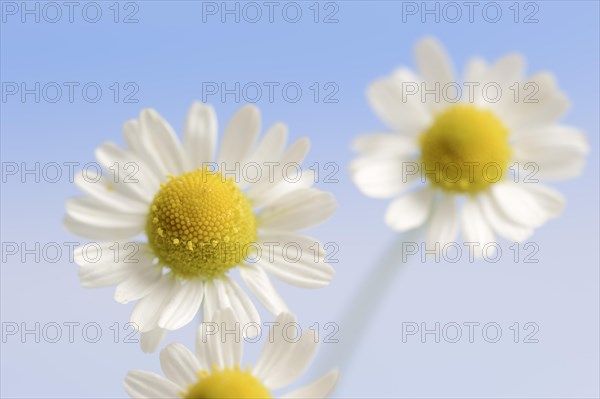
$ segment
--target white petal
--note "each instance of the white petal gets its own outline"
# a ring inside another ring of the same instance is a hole
[[[138,213],[133,214],[131,213],[119,212],[105,208],[102,204],[93,198],[89,197],[70,198],[66,204],[66,211],[68,215],[81,222],[96,225],[100,227],[107,227],[123,228],[130,227],[142,230],[144,229],[146,215]]]
[[[213,321],[214,312],[220,309],[219,299],[216,284],[220,282],[217,280],[207,280],[204,285],[204,298],[202,303],[203,313],[203,320],[207,322]],[[228,304],[225,305],[229,306]]]
[[[487,248],[486,245],[494,242],[494,234],[490,225],[485,219],[480,207],[479,202],[475,199],[469,198],[463,207],[461,214],[461,220],[462,232],[464,237],[464,241],[470,243],[474,243],[474,252],[477,257],[481,257],[485,255],[489,257],[493,257],[492,253],[483,252],[484,247]]]
[[[136,268],[134,273],[130,274],[128,278],[118,285],[115,291],[114,298],[117,302],[124,304],[140,299],[144,297],[154,290],[160,281],[162,276],[162,267],[152,264],[148,264],[147,267]]]
[[[319,288],[330,284],[335,273],[333,267],[326,263],[326,255],[323,245],[312,237],[303,236],[292,233],[278,232],[267,232],[260,235],[261,255],[256,264],[274,276],[292,285],[307,288]],[[292,250],[284,250],[283,248],[293,248],[299,248],[298,255],[294,254]]]
[[[245,105],[234,114],[224,131],[219,159],[219,166],[222,163],[233,165],[237,162],[241,162],[245,160],[250,151],[252,150],[260,129],[260,112],[254,105]]]
[[[202,347],[201,351],[202,355],[207,357],[207,362],[220,368],[228,367],[231,368],[236,365],[240,365],[242,356],[243,346],[243,342],[241,334],[241,326],[234,313],[233,309],[229,308],[225,308],[214,313],[214,320],[211,322],[204,322],[197,328],[197,347]]]
[[[434,210],[427,229],[427,248],[430,249],[438,248],[437,245],[439,242],[439,249],[443,249],[445,245],[453,241],[456,237],[459,226],[459,221],[457,209],[452,195],[442,195],[438,204],[434,206]]]
[[[198,326],[196,330],[195,343],[195,353],[201,370],[209,370],[213,367],[214,363],[210,357],[209,353],[208,342],[208,335],[200,330],[211,323],[211,333],[215,333],[217,324],[213,322],[204,322]]]
[[[310,148],[310,142],[308,138],[304,137],[294,142],[285,152],[281,157],[271,156],[270,161],[276,164],[262,165],[263,169],[261,179],[257,182],[252,184],[251,197],[266,195],[265,191],[268,191],[281,182],[288,181],[292,184],[302,184],[297,181],[297,173],[302,173],[301,178],[309,171],[303,171],[300,167]]]
[[[141,332],[146,332],[156,328],[159,317],[165,305],[170,299],[173,294],[176,293],[179,287],[177,287],[178,283],[170,275],[165,275],[160,280],[156,287],[146,296],[137,303],[132,312],[130,320],[136,325]]]
[[[110,176],[118,192],[129,192],[131,196],[135,197],[145,203],[149,203],[153,200],[154,196],[160,187],[160,182],[147,164],[143,160],[132,153],[122,149],[114,143],[107,142],[100,145],[95,151],[95,155],[98,162]]]
[[[444,85],[450,82],[454,82],[455,78],[454,67],[449,57],[439,42],[431,37],[427,37],[419,41],[416,46],[415,53],[415,58],[419,73],[426,84],[426,90],[435,90],[437,84],[439,88],[436,90],[440,90]],[[424,103],[431,109],[436,110],[445,106],[446,102],[444,96],[440,96],[439,101],[428,100]]]
[[[162,161],[153,144],[151,139],[142,128],[140,121],[135,119],[133,119],[126,122],[123,127],[123,133],[127,146],[128,150],[137,156],[147,166],[148,172],[152,174],[154,179],[159,182],[163,180],[165,176],[165,171],[163,168]]]
[[[531,178],[536,179],[563,179],[575,177],[581,173],[587,156],[589,152],[589,145],[585,136],[579,129],[567,126],[556,125],[543,128],[533,129],[525,133],[515,135],[516,139],[513,144],[514,160],[527,170],[521,171],[523,177],[531,173],[535,173]],[[527,166],[528,163],[534,163],[537,167],[537,171]]]
[[[182,391],[182,387],[154,373],[140,370],[132,370],[127,375],[124,382],[125,391],[133,398],[180,398],[179,392]]]
[[[296,318],[293,314],[286,312],[277,315],[274,325],[273,326],[273,338],[266,341],[264,345],[257,361],[253,369],[254,375],[260,378],[269,375],[280,360],[285,354],[288,348],[289,342],[284,339],[283,332],[283,327],[296,323]]]
[[[400,156],[405,156],[410,155],[418,151],[417,142],[413,138],[398,134],[380,133],[375,133],[373,134],[367,134],[359,136],[353,143],[353,150],[357,152],[366,153],[377,153],[392,154]]]
[[[139,250],[146,244],[129,242],[123,243],[116,242],[102,244],[92,243],[81,246],[74,250],[74,262],[80,266],[79,274],[82,286],[87,287],[102,287],[120,284],[141,268],[151,266],[153,258],[144,250]]]
[[[161,367],[165,375],[172,381],[182,387],[186,387],[198,381],[197,372],[201,370],[200,364],[194,354],[189,351],[186,347],[178,343],[172,343],[163,349],[160,354],[160,361]]]
[[[519,54],[514,53],[503,56],[488,70],[489,78],[493,81],[501,85],[503,92],[506,90],[510,90],[510,86],[516,82],[520,82],[524,80],[525,64],[525,59]]]
[[[222,356],[224,360],[224,365],[231,368],[236,365],[240,365],[241,363],[243,352],[243,340],[241,334],[241,324],[238,320],[232,309],[225,309],[220,312],[220,327],[222,332],[230,332],[224,336],[221,334],[220,346],[222,350]],[[237,332],[234,334],[230,333],[233,331]]]
[[[195,344],[196,357],[200,364],[202,370],[209,370],[218,362],[211,358],[211,350],[209,347],[208,341],[212,334],[218,334],[218,324],[214,319],[214,314],[218,311],[216,295],[217,297],[216,289],[212,281],[206,281],[204,286],[205,290],[203,305],[203,321],[196,330]]]
[[[292,192],[271,203],[258,214],[258,221],[260,228],[271,229],[294,230],[310,227],[322,222],[331,216],[334,212],[337,206],[335,199],[332,194],[312,188],[306,188]]]
[[[288,133],[288,129],[286,125],[281,123],[276,123],[267,131],[250,158],[249,161],[255,162],[261,165],[266,161],[277,159],[280,157],[287,141]]]
[[[502,115],[504,110],[513,107],[515,103],[514,97],[516,84],[520,85],[518,93],[525,94],[529,93],[531,89],[528,87],[524,87],[525,83],[524,70],[525,72],[525,61],[523,57],[518,54],[513,53],[502,57],[494,64],[488,67],[482,59],[474,59],[469,62],[465,76],[465,82],[475,83],[479,84],[471,92],[463,91],[463,101],[469,101],[474,100],[475,105],[485,108],[490,108],[495,111],[499,110]],[[495,92],[481,89],[490,83],[499,87],[501,91],[497,99],[493,97]],[[524,101],[524,97],[519,102]],[[490,97],[484,97],[485,94]]]
[[[464,76],[464,84],[472,84],[475,89],[471,92],[467,92],[467,94],[463,94],[463,101],[473,104],[480,107],[488,107],[490,104],[483,96],[484,91],[480,89],[484,85],[490,82],[489,75],[489,70],[485,60],[478,58],[473,58],[466,64]]]
[[[254,305],[250,300],[245,292],[234,282],[226,276],[205,282],[205,297],[203,304],[204,321],[213,321],[214,313],[218,310],[229,308],[233,310],[235,317],[243,326],[249,323],[253,323],[260,322],[260,317]],[[255,329],[247,329],[249,331]]]
[[[514,223],[518,223],[527,226],[538,227],[544,223],[545,217],[535,205],[531,197],[527,196],[524,190],[521,190],[516,184],[504,183],[496,183],[490,190],[491,195],[495,203]],[[533,208],[534,212],[530,212]]]
[[[520,84],[523,86],[518,101],[514,101],[513,95],[505,95],[502,104],[494,106],[494,110],[498,113],[501,118],[513,132],[521,131],[542,126],[547,126],[555,124],[566,112],[569,107],[570,103],[566,95],[557,88],[554,76],[549,73],[540,73],[527,79],[527,82]],[[526,83],[529,84],[528,88],[523,87]]]
[[[132,196],[126,191],[121,193],[114,188],[123,186],[121,185],[114,186],[105,176],[99,180],[86,178],[83,173],[76,175],[75,180],[77,187],[90,196],[105,208],[112,209],[117,212],[124,212],[134,214],[145,214],[148,212],[149,204],[140,200],[139,198]]]
[[[337,383],[339,378],[339,370],[334,369],[310,384],[282,396],[282,398],[289,399],[319,399],[328,397],[331,392]]]
[[[70,232],[77,235],[99,241],[124,240],[136,235],[138,230],[137,228],[122,228],[100,227],[92,225],[88,223],[84,223],[66,214],[64,221],[65,228]]]
[[[386,224],[391,228],[397,231],[404,231],[412,229],[422,225],[427,219],[430,213],[435,191],[426,186],[425,188],[406,194],[395,200],[388,206],[385,217]]]
[[[77,198],[69,199],[66,204],[66,208],[65,227],[72,232],[87,238],[103,241],[114,240],[123,240],[135,236],[143,231],[145,227],[145,216],[141,214],[131,214],[112,211],[105,208],[98,202],[92,198],[88,197]]]
[[[179,288],[177,293],[173,296],[165,306],[158,321],[158,326],[170,330],[176,330],[188,324],[195,316],[200,308],[204,294],[204,285],[202,281],[189,280]]]
[[[255,208],[262,208],[276,201],[285,195],[300,190],[311,187],[315,182],[315,175],[313,170],[303,170],[299,180],[280,180],[276,183],[264,185],[259,185],[258,189],[254,189],[258,186],[253,186],[247,191],[247,197]]]
[[[251,323],[260,323],[261,319],[255,306],[246,293],[237,285],[239,284],[228,278],[223,280],[225,292],[230,302],[231,307],[235,313],[235,317],[240,323],[242,327],[249,325]],[[244,333],[253,338],[257,332],[252,328],[242,330]]]
[[[192,104],[188,113],[184,129],[184,150],[188,160],[188,166],[190,170],[202,167],[203,163],[212,162],[214,158],[217,140],[217,118],[214,109],[211,105],[196,102]]]
[[[505,213],[501,208],[496,205],[494,199],[487,193],[483,193],[477,197],[483,215],[494,231],[508,240],[515,242],[521,242],[525,240],[534,233],[532,228],[515,222],[509,217]]]
[[[146,332],[142,332],[140,341],[141,345],[141,348],[144,353],[150,353],[156,351],[156,350],[163,340],[168,330],[157,328]]]
[[[391,77],[377,80],[370,85],[367,91],[368,100],[375,113],[391,128],[403,134],[407,135],[414,136],[422,132],[432,122],[432,117],[427,108],[423,103],[420,95],[421,91],[421,80],[408,69],[402,68],[394,72]]]
[[[281,158],[281,162],[284,166],[289,163],[301,164],[304,160],[310,149],[310,140],[306,137],[301,137],[290,145]]]
[[[447,53],[440,43],[435,39],[431,37],[427,37],[422,39],[417,43],[415,51],[416,63],[418,67],[420,74],[425,80],[433,82],[449,82],[454,80],[454,70],[453,65]]]
[[[565,206],[565,200],[562,194],[558,191],[548,186],[540,184],[526,184],[522,186],[534,200],[538,207],[540,207],[546,216],[547,219],[556,218],[562,214]]]
[[[172,128],[167,121],[162,118],[159,113],[152,109],[146,109],[141,112],[140,117],[141,128],[152,141],[158,154],[162,160],[167,175],[177,175],[182,174],[185,168],[183,154],[183,149],[180,142]]]
[[[282,324],[280,329],[275,329],[275,337],[273,342],[267,342],[258,362],[254,370],[256,377],[260,379],[266,387],[273,390],[281,388],[294,382],[307,368],[315,355],[318,344],[313,330],[304,330],[301,337],[296,342],[295,335],[301,328],[293,321]],[[280,323],[290,318],[280,315],[276,321]],[[265,348],[271,345],[275,348]]]
[[[287,311],[287,307],[283,300],[272,284],[269,278],[262,268],[255,266],[245,266],[240,268],[240,274],[246,284],[250,290],[260,301],[267,310],[274,314],[278,314],[282,312]]]
[[[536,183],[522,183],[516,184],[508,181],[494,184],[491,188],[491,194],[494,199],[496,205],[509,217],[516,223],[532,227],[539,227],[550,218],[556,217],[561,213],[564,206],[564,200],[560,194],[554,190]]]
[[[80,267],[79,276],[82,287],[91,288],[106,287],[116,285],[120,283],[130,275],[132,266],[130,265],[124,265],[120,263],[109,263],[102,265],[88,265]]]
[[[405,158],[400,157],[383,153],[375,153],[358,158],[353,160],[350,166],[350,171],[352,179],[362,193],[370,197],[379,198],[390,198],[400,193],[406,189],[418,179],[419,164],[415,161],[411,161]]]
[[[481,58],[471,58],[467,63],[464,74],[464,82],[479,83],[486,82],[488,71],[488,66],[485,60]],[[476,89],[475,92],[479,92]]]

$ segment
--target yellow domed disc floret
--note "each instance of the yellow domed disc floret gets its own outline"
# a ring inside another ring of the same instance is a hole
[[[508,141],[509,131],[491,111],[480,109],[470,105],[454,105],[437,115],[431,127],[419,136],[421,151],[421,174],[429,180],[431,184],[449,192],[474,194],[486,189],[489,185],[502,179],[510,161],[511,149]]]
[[[175,177],[171,177],[168,182],[161,184],[161,188],[154,198],[147,219],[146,228],[149,244],[158,258],[159,263],[170,268],[176,274],[185,277],[198,277],[211,278],[219,276],[238,264],[248,255],[249,247],[256,240],[257,232],[255,216],[251,205],[244,193],[237,187],[232,178],[224,179],[220,173],[202,169]]]
[[[227,368],[220,370],[213,368],[212,372],[200,371],[198,374],[199,382],[189,386],[187,392],[182,393],[182,397],[188,399],[242,399],[271,398],[270,392],[258,379],[251,374],[249,370],[242,371],[237,365],[233,369]]]

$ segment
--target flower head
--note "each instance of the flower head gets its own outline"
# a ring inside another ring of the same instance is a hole
[[[399,68],[390,76],[376,81],[368,88],[368,98],[375,111],[395,132],[371,134],[357,138],[354,147],[361,155],[351,163],[351,171],[354,182],[363,193],[371,197],[386,198],[396,197],[386,210],[385,221],[393,230],[404,231],[426,225],[427,248],[439,248],[455,239],[460,227],[465,242],[480,243],[476,254],[481,256],[482,245],[493,242],[496,234],[512,241],[523,241],[532,234],[534,229],[562,212],[564,201],[559,192],[538,183],[537,178],[556,180],[574,177],[580,173],[589,148],[584,135],[577,128],[557,124],[569,106],[568,99],[558,88],[552,74],[541,73],[525,78],[524,61],[518,54],[507,55],[491,66],[479,59],[472,60],[467,66],[463,82],[457,81],[449,58],[439,43],[432,38],[420,40],[416,47],[417,75],[407,68]],[[423,183],[411,192],[404,193],[417,182]]]
[[[313,172],[297,170],[309,150],[309,140],[301,138],[286,149],[287,128],[279,123],[267,131],[263,139],[256,143],[260,129],[260,113],[255,106],[244,106],[234,116],[225,129],[220,152],[216,156],[217,122],[213,107],[195,102],[188,113],[182,144],[168,123],[154,110],[143,110],[138,120],[128,121],[124,127],[126,150],[113,143],[103,143],[96,151],[97,160],[108,175],[92,177],[82,175],[75,183],[87,196],[68,200],[65,224],[69,231],[100,242],[81,246],[75,250],[75,260],[79,264],[82,285],[89,287],[116,286],[115,299],[122,303],[138,300],[131,317],[142,333],[143,350],[154,350],[163,338],[165,331],[178,329],[191,321],[202,305],[205,320],[210,320],[215,310],[230,306],[240,322],[260,321],[257,310],[243,290],[228,275],[229,270],[238,269],[247,286],[270,312],[278,314],[288,309],[273,286],[266,272],[291,284],[309,288],[322,287],[331,281],[334,271],[324,260],[324,248],[317,240],[296,232],[322,222],[332,214],[336,206],[333,196],[311,187],[314,182]],[[283,249],[292,245],[297,253],[291,258]],[[147,240],[134,240],[139,234],[145,234]]]

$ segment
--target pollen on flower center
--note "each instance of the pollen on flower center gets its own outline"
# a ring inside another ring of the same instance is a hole
[[[247,370],[243,371],[236,365],[233,369],[227,368],[220,370],[214,367],[212,372],[202,371],[198,372],[198,382],[188,387],[188,391],[182,393],[182,397],[188,399],[241,399],[270,398],[272,397],[267,388],[255,377]]]
[[[252,206],[242,191],[237,187],[232,178],[224,179],[220,173],[201,168],[193,172],[170,178],[168,182],[162,184],[160,190],[154,198],[147,219],[146,228],[149,244],[162,265],[169,267],[177,274],[184,277],[201,277],[210,278],[217,277],[238,264],[248,255],[249,247],[256,239],[256,221]]]
[[[511,154],[511,150],[508,140],[509,131],[497,117],[489,110],[484,110],[468,105],[454,105],[437,115],[431,127],[420,135],[421,157],[421,174],[426,177],[431,184],[449,192],[474,194],[486,189],[491,184],[501,180],[507,169]]]

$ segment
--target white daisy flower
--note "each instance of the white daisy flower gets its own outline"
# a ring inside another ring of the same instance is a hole
[[[314,330],[306,330],[298,337],[289,337],[285,331],[290,324],[295,324],[295,319],[290,313],[283,313],[279,315],[257,362],[254,366],[242,367],[243,340],[240,333],[241,327],[230,308],[215,312],[214,323],[202,323],[197,330],[195,355],[181,344],[173,343],[164,348],[160,354],[160,363],[166,378],[152,372],[133,370],[127,374],[124,384],[127,393],[133,398],[204,398],[208,399],[245,398],[272,398],[272,392],[290,385],[304,373],[315,355],[318,345]],[[334,369],[307,386],[286,394],[282,398],[324,398],[331,392],[338,380],[338,370]]]
[[[385,221],[395,231],[405,231],[425,225],[427,248],[441,247],[454,240],[460,228],[465,242],[480,243],[479,249],[494,240],[496,233],[511,241],[521,242],[530,236],[535,228],[560,214],[565,204],[560,193],[549,187],[532,183],[538,178],[553,180],[572,178],[581,172],[588,150],[588,144],[582,132],[574,127],[557,124],[569,105],[568,99],[558,88],[552,74],[544,72],[525,78],[524,61],[520,55],[511,54],[490,65],[479,59],[472,60],[467,66],[462,86],[457,83],[450,59],[437,41],[427,37],[418,43],[416,49],[417,74],[406,68],[399,68],[391,76],[376,81],[368,88],[368,97],[373,110],[396,132],[365,135],[356,140],[353,147],[361,155],[351,163],[351,171],[354,182],[363,193],[370,197],[391,198],[403,194],[392,201],[385,214]],[[424,183],[412,192],[403,193],[417,181]],[[503,94],[498,97],[498,86]]]
[[[215,156],[217,137],[217,120],[212,106],[194,103],[188,113],[182,144],[168,123],[153,109],[142,110],[139,120],[128,121],[124,126],[126,150],[111,142],[102,144],[96,151],[97,162],[112,176],[102,176],[101,181],[80,176],[75,183],[87,196],[67,201],[65,225],[71,232],[104,243],[79,247],[74,253],[84,287],[100,287],[116,285],[115,300],[121,303],[139,300],[130,317],[142,333],[142,350],[154,351],[168,330],[175,330],[190,322],[202,306],[204,320],[211,320],[216,309],[231,307],[241,323],[260,320],[257,310],[245,292],[226,273],[236,267],[250,290],[273,315],[288,309],[273,286],[266,272],[290,284],[310,288],[322,287],[330,283],[335,270],[324,262],[324,250],[317,240],[296,232],[324,221],[334,212],[336,204],[332,195],[311,187],[315,179],[311,171],[295,171],[294,177],[286,175],[286,166],[301,164],[309,149],[308,138],[299,139],[286,149],[287,127],[278,123],[267,131],[263,139],[255,146],[260,128],[260,114],[257,108],[249,105],[241,108],[226,127],[219,155]],[[292,243],[299,255],[287,256],[281,248]],[[253,171],[235,178],[231,173],[236,169],[243,171],[246,166],[253,166]],[[133,250],[130,240],[143,232],[148,240],[136,242]]]

